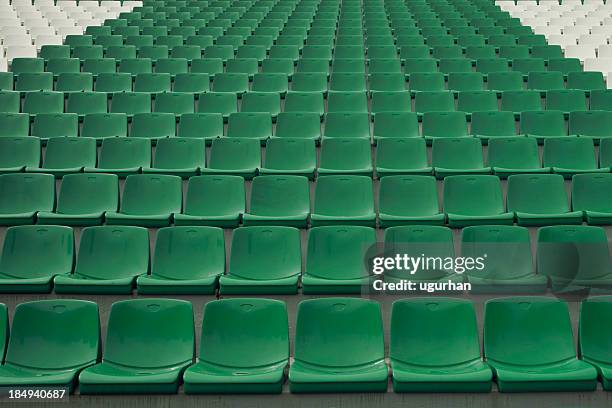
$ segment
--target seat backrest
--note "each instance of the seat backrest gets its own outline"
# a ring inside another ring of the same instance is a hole
[[[75,269],[75,274],[89,277],[95,279],[109,279],[130,277],[148,273],[149,269],[149,237],[147,228],[129,226],[97,226],[85,228],[82,232],[77,261]]]
[[[0,273],[6,276],[14,278],[31,278],[51,276],[58,274],[66,274],[72,272],[74,257],[74,241],[72,228],[61,226],[15,226],[7,229],[2,254],[0,258]]]
[[[476,176],[468,175],[460,175],[458,176],[449,176],[444,179],[443,203],[445,212],[450,213],[470,215],[500,214],[504,212],[504,207],[500,180],[497,176],[481,175]]]
[[[580,310],[579,333],[579,343],[580,353],[583,359],[599,363],[608,364],[611,360],[611,356],[612,326],[608,323],[612,317],[612,297],[608,296],[595,296],[582,301]]]
[[[202,226],[178,226],[163,228],[157,231],[154,256],[152,264],[152,275],[176,279],[195,279],[223,274],[225,269],[225,244],[222,230],[218,228]]]
[[[119,200],[119,185],[117,176],[112,174],[68,174],[63,177],[57,203],[57,212],[67,214],[83,214],[110,211],[117,211]]]
[[[353,298],[323,298],[301,301],[298,306],[295,341],[295,360],[319,366],[328,367],[350,367],[379,362],[384,359],[384,339],[380,306],[377,301]]]
[[[279,279],[298,275],[301,271],[301,244],[299,230],[293,227],[275,226],[253,226],[234,229],[232,238],[229,270],[229,274],[243,278],[256,280]]]
[[[376,236],[374,228],[358,226],[323,226],[309,229],[306,265],[306,273],[318,277],[336,279],[353,279],[371,275],[371,269],[364,263],[364,257],[370,247],[376,243]]]
[[[391,315],[390,342],[390,359],[420,366],[438,367],[466,363],[480,359],[480,345],[475,312],[472,303],[467,299],[437,298],[421,298],[406,300],[400,300],[393,303]]]
[[[193,311],[191,303],[187,301],[167,299],[149,299],[126,300],[113,303],[110,313],[103,360],[109,362],[135,368],[167,368],[191,362],[194,356],[195,346]]]
[[[129,175],[126,179],[124,190],[121,202],[121,212],[128,214],[157,214],[161,212],[180,213],[182,205],[182,186],[180,177],[167,175],[154,175],[138,174],[136,175]]]
[[[243,177],[228,175],[204,175],[190,178],[187,190],[184,213],[192,215],[209,215],[229,212],[240,213],[245,211],[245,187]]]
[[[243,299],[226,299],[209,302],[205,305],[200,346],[200,352],[199,359],[208,363],[220,365],[226,367],[241,368],[260,367],[287,361],[289,357],[289,344],[287,311],[284,302],[268,299],[241,298]]]
[[[27,167],[39,167],[41,159],[41,147],[40,140],[30,137],[0,137],[0,168],[6,168],[26,166]]]
[[[564,213],[569,211],[569,206],[567,194],[565,189],[563,176],[556,174],[519,174],[508,177],[507,193],[507,205],[508,211],[516,211],[538,213]]]
[[[330,176],[320,176],[317,181],[315,191],[314,211],[318,213],[328,214],[347,215],[350,208],[360,211],[365,210],[373,211],[374,205],[372,181],[370,177],[364,176],[353,176],[349,175],[345,176],[332,175]]]
[[[571,195],[572,203],[572,207],[574,211],[591,211],[604,213],[608,213],[612,207],[612,174],[606,173],[595,173],[593,174],[578,174],[573,177],[572,182],[572,191]]]
[[[100,353],[100,325],[97,304],[91,301],[63,299],[55,299],[22,303],[17,306],[14,312],[10,338],[5,363],[35,369],[64,370],[82,367],[95,363]],[[44,353],[36,351],[44,349]]]
[[[555,298],[535,297],[511,297],[500,299],[488,300],[485,305],[484,330],[484,354],[486,359],[510,365],[533,367],[539,365],[558,363],[575,357],[576,355],[568,309],[566,303]]]
[[[136,167],[149,167],[151,164],[151,143],[149,139],[128,137],[110,137],[103,140],[98,165],[101,168],[110,169]]]
[[[0,175],[0,214],[23,213],[41,211],[53,211],[55,206],[55,180],[52,174],[32,174],[16,173],[10,174]]]
[[[298,212],[308,214],[310,211],[310,200],[308,178],[301,176],[281,175],[256,176],[252,182],[250,208],[250,212],[257,215],[268,216],[281,216],[290,213]],[[278,197],[284,197],[280,201]]]

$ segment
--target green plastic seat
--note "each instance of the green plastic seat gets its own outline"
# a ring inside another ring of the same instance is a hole
[[[317,181],[315,189],[315,198],[313,211],[311,215],[311,225],[315,226],[335,224],[352,225],[364,225],[373,226],[375,222],[374,201],[371,178],[366,176],[346,175],[331,175],[327,176],[320,176]]]
[[[220,291],[223,295],[251,294],[293,294],[297,293],[298,278],[301,271],[301,248],[299,230],[295,228],[283,226],[252,226],[235,229],[232,236],[232,248],[228,273],[219,279]]]
[[[54,283],[56,293],[111,294],[131,294],[137,276],[148,273],[149,267],[149,240],[147,228],[127,226],[96,226],[85,228],[82,232],[79,251],[74,271],[71,275],[56,276]]]
[[[442,112],[425,112],[423,115],[422,133],[426,140],[430,141],[437,138],[445,138],[468,137],[467,123],[465,113],[461,112],[452,112],[444,111]]]
[[[207,145],[209,144],[215,139],[223,136],[223,118],[222,114],[208,113],[185,113],[180,116],[178,133],[177,136],[182,137],[203,139]]]
[[[251,200],[249,212],[244,214],[243,220],[244,226],[259,225],[278,225],[298,227],[306,227],[310,208],[309,190],[308,179],[302,176],[270,175],[268,176],[259,176],[254,178],[252,184]],[[280,196],[285,197],[282,201],[277,200]]]
[[[422,299],[401,300],[393,303],[391,315],[390,356],[394,392],[489,392],[492,385],[492,371],[481,359],[476,316],[471,301],[460,299],[442,298],[430,299]],[[442,347],[448,352],[433,356],[428,353],[431,347]]]
[[[265,175],[298,175],[313,178],[316,165],[316,152],[315,141],[305,137],[285,137],[281,136],[268,139],[266,146],[266,156],[262,167],[260,168],[259,173]],[[279,126],[277,123],[277,132]]]
[[[300,46],[287,44],[286,45],[280,44],[270,46],[269,55],[270,58],[281,59],[290,59],[293,61],[298,61],[300,54]],[[300,42],[299,37],[294,38],[290,41],[296,41],[296,45]],[[281,37],[287,38],[285,35]]]
[[[480,59],[476,59],[476,71],[487,75],[491,73],[498,72],[504,72],[509,71],[509,61],[504,58],[484,58]]]
[[[162,113],[171,113],[177,116],[179,116],[183,114],[194,113],[195,109],[194,102],[194,94],[174,92],[164,92],[155,95],[155,112]]]
[[[473,135],[486,143],[492,139],[499,137],[507,137],[516,135],[516,128],[514,114],[511,112],[504,111],[500,112],[494,111],[478,111],[472,112],[471,119],[471,130]]]
[[[444,209],[448,218],[448,224],[452,227],[460,227],[472,225],[512,225],[515,213],[505,211],[500,180],[497,176],[487,175],[457,175],[444,178],[444,188],[443,195]]]
[[[79,377],[80,393],[85,394],[165,394],[177,392],[181,375],[184,369],[193,362],[195,345],[192,304],[186,301],[167,299],[138,299],[117,302],[112,305],[108,324],[104,356],[102,362],[84,370]],[[167,344],[173,344],[170,349]]]
[[[555,138],[567,136],[567,131],[565,124],[564,113],[560,111],[548,110],[544,111],[523,111],[521,114],[521,132],[529,136],[537,137],[539,144],[549,138]]]
[[[595,90],[590,93],[589,104],[589,109],[591,110],[612,111],[612,92],[608,90]],[[578,98],[582,98],[584,93],[579,90],[571,90],[572,94],[576,94]],[[586,108],[581,109],[572,109],[573,111],[586,110]],[[579,106],[583,106],[580,103]],[[585,104],[586,106],[586,99]]]
[[[457,110],[465,112],[471,119],[471,114],[475,112],[498,111],[498,101],[496,93],[493,91],[483,91],[463,91],[458,93],[457,104]]]
[[[73,225],[77,226],[98,225],[103,223],[105,211],[117,211],[119,200],[119,190],[117,176],[110,174],[70,174],[63,177],[55,212],[46,212],[42,211],[38,213],[38,223],[43,224]]]
[[[583,300],[580,309],[579,332],[579,347],[582,360],[592,365],[596,368],[604,390],[610,390],[610,355],[608,346],[610,337],[609,328],[606,322],[610,317],[610,296],[597,296]]]
[[[223,72],[223,60],[219,58],[207,58],[209,59],[193,60],[191,64],[191,73],[207,74],[211,77],[217,74]]]
[[[430,48],[428,46],[414,44],[416,45],[404,45],[400,46],[400,58],[403,62],[405,66],[408,66],[411,59],[426,59],[431,58],[430,52]],[[418,39],[416,38],[413,40],[418,41]]]
[[[592,139],[571,136],[566,138],[552,138],[544,141],[543,156],[543,163],[545,167],[550,167],[554,173],[560,174],[569,180],[574,174],[596,172],[609,172],[609,168],[598,168],[597,162],[595,156],[595,147]]]
[[[94,85],[93,75],[90,73],[63,73],[58,75],[58,76],[55,88],[56,91],[61,92],[68,93],[89,92],[93,90],[93,83]]]
[[[97,76],[95,83],[95,91],[98,92],[110,93],[131,92],[132,90],[132,77],[130,73],[104,73]]]
[[[291,85],[291,90],[298,92],[327,92],[327,74],[322,72],[300,72],[298,65],[298,71],[293,75]]]
[[[235,74],[247,74],[249,79],[252,79],[254,75],[258,72],[259,67],[259,63],[257,59],[251,58],[238,58],[227,61],[226,66],[226,73]],[[226,80],[221,81],[217,81],[218,83],[223,82],[222,88],[231,87],[231,83]],[[221,79],[223,76],[222,74],[217,74],[214,76],[220,76]],[[244,82],[236,79],[234,80],[238,83]],[[246,92],[248,89],[248,84],[247,87],[243,92]],[[217,91],[221,91],[218,88]]]
[[[232,93],[240,97],[244,93],[248,91],[249,83],[249,74],[242,72],[227,72],[225,73],[219,73],[214,75],[213,82],[213,89],[215,92]]]
[[[574,211],[582,211],[586,222],[591,225],[606,225],[612,223],[612,208],[610,208],[611,201],[609,200],[610,188],[612,181],[612,175],[608,174],[577,174],[572,179],[572,207]]]
[[[363,138],[327,138],[322,141],[320,154],[319,165],[317,169],[318,175],[341,174],[367,175],[371,176],[373,171],[370,140]]]
[[[16,75],[23,73],[40,73],[45,71],[45,60],[42,58],[19,58],[14,58],[11,62],[11,71]]]
[[[164,59],[168,58],[169,54],[169,48],[167,45],[157,44],[150,46],[140,46],[137,52],[139,58],[148,58],[153,61],[157,61],[159,59]]]
[[[379,139],[376,151],[376,174],[381,178],[389,175],[426,174],[431,174],[432,169],[427,160],[427,148],[423,139],[418,137],[385,137]]]
[[[443,73],[439,72],[415,72],[410,74],[409,79],[409,88],[412,92],[429,91],[445,91],[445,78]]]
[[[486,360],[493,370],[499,391],[506,392],[593,391],[597,384],[597,370],[587,363],[577,359],[568,310],[566,303],[558,299],[539,297],[512,297],[510,298],[489,300],[485,305],[484,338],[484,352]]]
[[[599,72],[589,71],[591,72],[569,72],[567,75],[567,89],[576,89],[586,91],[584,92],[589,93],[594,90],[606,90],[606,85],[605,80],[603,76],[603,73]]]
[[[143,113],[151,113],[151,96],[149,93],[139,92],[122,92],[118,93],[113,93],[110,108],[110,113],[123,113],[131,117],[136,114]]]
[[[448,89],[456,92],[467,91],[480,91],[484,90],[484,76],[482,73],[474,72],[451,72],[448,76]]]
[[[156,61],[155,66],[155,72],[159,74],[160,73],[165,73],[173,75],[173,76],[180,73],[188,73],[188,60],[185,58],[161,58]]]
[[[437,60],[428,57],[426,58],[412,58],[404,60],[404,70],[409,79],[411,75],[419,73],[437,73],[438,66],[437,65]]]
[[[66,174],[82,172],[85,167],[95,167],[96,163],[96,142],[94,138],[58,137],[54,137],[48,140],[42,167],[26,167],[26,172],[45,173],[49,173],[54,175],[58,178]]]
[[[66,137],[75,138],[78,136],[78,115],[75,113],[40,113],[35,116],[30,134],[39,138],[44,142],[48,141],[54,138],[62,138]]]
[[[563,51],[560,45],[535,45],[531,47],[531,54],[532,58],[542,58],[546,60],[563,58]]]
[[[593,226],[564,226],[543,227],[538,230],[537,263],[538,273],[550,277],[552,290],[556,292],[569,292],[586,289],[599,290],[609,290],[612,286],[612,262],[610,258],[605,230],[601,227]]]
[[[127,122],[127,115],[123,113],[102,113],[98,114],[91,114],[85,115],[81,131],[81,137],[96,138],[98,142],[111,138],[127,136],[127,131],[128,127]]]
[[[56,78],[59,74],[66,73],[79,73],[81,68],[80,61],[78,58],[60,58],[58,59],[52,59],[48,60],[46,64],[45,71],[53,73]]]
[[[490,72],[487,76],[487,86],[489,90],[494,90],[499,94],[504,93],[508,91],[522,91],[524,88],[523,75],[519,72]]]
[[[447,176],[463,174],[491,174],[491,168],[484,166],[482,146],[481,141],[476,138],[441,138],[432,141],[432,165],[437,178],[442,179]]]
[[[38,212],[43,211],[53,211],[55,206],[55,189],[54,176],[47,174],[10,174],[0,175],[0,218],[0,225],[13,225],[30,224],[34,223]]]
[[[527,88],[531,90],[535,90],[540,91],[541,96],[545,96],[547,91],[556,90],[564,90],[565,88],[563,73],[556,71],[544,71],[540,72],[528,72]]]
[[[268,113],[274,120],[281,110],[281,100],[280,93],[272,92],[248,92],[242,96],[241,113]],[[236,114],[230,116],[230,126],[232,120]]]
[[[16,75],[14,85],[16,91],[24,92],[35,91],[51,91],[53,88],[53,74],[48,72],[42,73],[24,73]]]
[[[583,91],[568,89],[566,90],[551,90],[546,93],[546,109],[551,110],[563,111],[566,116],[573,111],[586,111],[587,109],[586,97]],[[595,94],[592,94],[590,100],[591,109],[599,109],[593,106]],[[597,101],[596,97],[594,101]]]
[[[36,167],[40,166],[41,158],[41,142],[35,138],[27,137],[0,137],[0,174],[22,172],[27,167]]]
[[[132,45],[120,45],[118,46],[111,46],[107,47],[104,54],[105,58],[112,58],[117,60],[130,59],[136,59],[136,46]],[[54,72],[53,70],[49,70],[50,71]]]
[[[331,61],[332,57],[332,53],[333,51],[332,47],[323,45],[305,45],[302,49],[302,59],[323,59]]]
[[[309,112],[298,111],[296,112],[283,112],[278,115],[274,136],[282,138],[290,138],[309,139],[317,141],[321,138],[321,126],[319,113]]]
[[[374,93],[381,92],[401,92],[405,91],[405,78],[403,74],[399,73],[374,73],[369,75],[369,90]]]
[[[30,119],[28,114],[24,113],[0,113],[0,137],[25,137],[29,136],[30,130]]]
[[[582,137],[592,138],[596,144],[607,138],[612,137],[612,131],[610,130],[612,125],[612,112],[604,111],[591,110],[589,111],[580,111],[570,112],[569,119],[569,133],[573,135],[578,135]]]
[[[489,139],[488,154],[488,164],[491,168],[494,174],[502,178],[506,178],[511,175],[526,173],[530,174],[537,173],[548,173],[551,171],[550,167],[542,167],[539,155],[537,142],[535,138],[515,137],[507,137],[493,138]]]
[[[116,72],[117,65],[117,61],[113,58],[87,58],[83,60],[82,69],[83,72],[90,72],[95,76],[104,73],[112,73]]]
[[[173,214],[181,212],[182,203],[181,178],[176,176],[151,174],[135,175],[127,176],[119,212],[106,212],[106,224],[125,225],[136,225],[152,227],[157,226],[161,227],[169,225]]]
[[[316,113],[321,116],[325,113],[325,104],[323,92],[305,92],[289,91],[285,97],[284,112],[287,113]],[[295,129],[293,130],[297,131],[300,129]]]
[[[225,227],[237,227],[240,220],[241,214],[245,212],[245,195],[244,178],[230,175],[207,175],[192,177],[189,181],[183,214],[175,214],[174,220],[176,225],[207,225]]]
[[[414,109],[419,115],[423,115],[426,112],[449,112],[455,110],[455,98],[452,92],[448,91],[424,91],[416,94],[414,101]]]
[[[330,71],[330,65],[328,60],[324,59],[314,59],[302,58],[298,60],[296,68],[296,73],[293,78],[297,80],[293,85],[297,84],[298,88],[302,87],[306,91],[308,91],[307,79],[310,78],[314,79],[319,87],[323,77],[326,81]]]
[[[24,100],[22,111],[23,113],[27,113],[31,115],[46,113],[64,113],[64,98],[63,93],[50,91],[40,91],[38,92],[28,92]]]
[[[353,112],[330,112],[325,117],[325,123],[324,138],[359,138],[370,139],[370,121],[367,113]]]
[[[198,112],[203,113],[207,113],[222,114],[225,121],[229,116],[231,114],[237,112],[237,95],[233,93],[215,92],[208,92],[200,95],[198,102]]]
[[[439,71],[447,75],[454,73],[472,73],[472,63],[470,59],[465,58],[462,56],[460,57],[442,58],[439,62]]]
[[[390,59],[370,59],[368,62],[368,71],[370,74],[387,73],[401,73],[401,60],[394,58]]]
[[[272,58],[267,58],[262,63],[261,72],[267,74],[283,74],[290,77],[294,74],[295,67],[294,66],[294,61],[290,59]]]
[[[230,114],[228,124],[227,137],[234,138],[239,138],[254,139],[263,142],[267,139],[272,136],[272,120],[270,112],[241,112]]]
[[[246,97],[253,92],[260,93],[273,93],[283,95],[288,91],[288,75],[281,73],[256,73],[253,78],[252,91],[243,97]]]
[[[101,45],[77,45],[72,48],[72,58],[78,58],[82,61],[87,60],[95,61],[93,60],[103,59],[104,49]],[[89,63],[92,64],[92,62]]]
[[[397,175],[381,177],[379,193],[379,213],[380,225],[384,228],[399,225],[414,224],[439,225],[444,224],[445,218],[444,214],[440,212],[439,208],[437,188],[435,178],[428,176]],[[420,200],[405,200],[409,196],[418,196]]]
[[[380,306],[378,302],[364,299],[345,298],[303,300],[298,306],[295,343],[295,359],[289,371],[289,386],[292,393],[341,392],[385,392],[388,384],[388,369],[384,359],[384,339]]]
[[[149,138],[154,144],[159,139],[175,136],[176,128],[176,123],[175,114],[171,113],[137,113],[133,115],[132,124],[129,135],[131,137]]]
[[[6,113],[19,113],[21,105],[20,100],[20,93],[13,91],[0,91],[0,111]]]
[[[209,75],[205,73],[184,73],[176,75],[174,81],[173,92],[180,92],[192,94],[198,94],[210,91],[210,82]]]
[[[366,76],[362,73],[353,73],[335,72],[330,76],[329,91],[346,92],[363,92],[367,90],[366,81]]]
[[[161,174],[169,174],[178,176],[185,178],[198,174],[201,168],[205,168],[205,141],[200,138],[165,138],[159,140],[157,143],[152,167],[147,166],[142,168],[142,173]]]
[[[374,118],[373,136],[375,141],[381,138],[391,137],[395,138],[400,137],[419,137],[418,117],[415,113],[406,111],[381,111]]]
[[[485,59],[491,59],[496,57],[496,51],[495,47],[488,45],[472,45],[466,47],[465,55],[473,61]]]
[[[107,113],[107,97],[104,93],[94,92],[76,92],[69,95],[66,107],[66,113],[75,113],[81,116],[91,113]]]
[[[223,274],[225,267],[225,247],[222,229],[202,226],[185,226],[183,227],[168,227],[160,229],[157,233],[154,256],[150,275],[140,275],[137,279],[138,294],[155,295],[182,294],[205,295],[214,295],[218,282],[219,276]]]
[[[0,90],[13,90],[14,88],[14,76],[12,72],[3,72],[1,73],[0,74]]]
[[[46,60],[54,58],[69,58],[70,56],[71,50],[69,45],[43,45],[40,50],[39,57]]]
[[[257,169],[261,166],[261,155],[260,140],[241,137],[235,137],[233,138],[221,138],[213,140],[210,156],[207,167],[201,170],[202,174],[224,174],[239,175],[246,178],[251,178],[257,173]]]
[[[548,70],[553,71],[559,71],[566,75],[567,75],[571,72],[579,72],[583,71],[582,62],[577,58],[550,58],[548,61]]]
[[[63,226],[19,226],[7,228],[2,255],[0,259],[0,292],[5,293],[47,293],[51,291],[53,278],[57,275],[71,273],[74,255],[74,242],[72,228]]]
[[[521,174],[508,177],[507,210],[514,212],[519,225],[529,226],[562,224],[563,225],[578,224],[582,222],[582,211],[571,211],[565,189],[563,176],[556,174]]]
[[[483,225],[463,228],[461,238],[461,254],[465,257],[481,257],[488,254],[483,268],[467,270],[467,281],[471,284],[473,293],[492,293],[517,294],[522,293],[529,294],[545,292],[548,280],[546,276],[534,274],[529,232],[527,228],[516,226],[489,226]]]
[[[521,90],[517,91],[503,91],[501,98],[501,111],[510,111],[514,112],[516,117],[523,117],[526,111],[536,112],[542,110],[542,106],[540,94],[538,91],[530,90]],[[534,113],[533,115],[527,115],[530,116],[538,116]],[[521,126],[523,126],[523,120],[521,120]],[[544,112],[543,116],[548,116]]]
[[[367,92],[350,92],[330,91],[328,95],[327,113],[345,112],[358,113],[368,113],[368,103]]]
[[[134,85],[134,92],[148,93],[152,93],[171,92],[171,75],[167,73],[142,73],[135,76]]]
[[[78,373],[84,368],[94,364],[97,360],[100,350],[99,344],[100,328],[97,305],[92,302],[77,300],[42,300],[18,304],[15,310],[6,359],[0,370],[0,384],[9,387],[64,387],[70,394],[74,390]],[[43,347],[51,353],[43,356],[34,351],[39,347]],[[8,337],[8,325],[6,331]]]
[[[204,59],[213,58],[217,59],[221,59],[224,63],[234,58],[234,52],[235,48],[231,45],[221,44],[211,46],[207,47],[203,50],[203,55]]]
[[[187,369],[184,375],[184,387],[187,394],[247,394],[281,393],[284,380],[284,371],[289,361],[289,342],[287,312],[285,304],[279,300],[261,299],[225,299],[205,304],[201,340],[199,361]],[[249,346],[245,347],[242,337],[248,339]]]
[[[516,58],[512,60],[512,70],[519,72],[523,75],[523,77],[528,79],[531,72],[540,73],[546,71],[545,59],[541,58]]]

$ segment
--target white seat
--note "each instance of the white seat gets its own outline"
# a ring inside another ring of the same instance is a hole
[[[563,27],[568,26],[572,26],[574,23],[574,19],[570,17],[557,17],[555,18],[551,18],[549,22],[550,27],[551,26],[559,26]]]
[[[584,60],[584,71],[592,71],[603,72],[605,76],[606,73],[612,70],[612,58],[600,58],[592,59],[594,58],[589,58]]]
[[[1,28],[12,27],[20,27],[22,23],[21,24],[21,20],[14,18],[0,18],[0,26]]]
[[[29,29],[29,31],[30,35],[34,38],[41,35],[55,35],[56,33],[55,28],[47,26],[45,27],[33,27]]]
[[[35,36],[34,42],[38,49],[39,49],[44,45],[62,45],[62,43],[63,39],[61,35],[40,35],[36,37]]]
[[[57,31],[58,35],[60,35],[64,38],[68,35],[82,35],[84,31],[83,27],[81,26],[72,26],[70,27],[57,27]]]
[[[606,76],[607,80],[606,82],[607,86],[608,89],[612,89],[612,72],[608,72]]]
[[[577,37],[572,35],[550,35],[548,39],[549,44],[554,44],[562,46],[562,48],[569,45],[573,45],[577,44]]]
[[[551,35],[561,35],[561,29],[560,27],[540,26],[535,26],[533,29],[536,34],[540,34],[545,35],[547,38]]]
[[[591,27],[591,34],[596,35],[603,35],[607,38],[609,39],[612,34],[612,26],[599,26],[595,27]]]
[[[565,58],[577,58],[583,61],[589,58],[596,58],[595,48],[590,46],[580,45],[569,45],[565,47]]]
[[[0,57],[0,72],[7,72],[8,70],[8,60],[5,58]]]
[[[28,34],[10,34],[3,37],[3,44],[6,46],[21,46],[32,45],[32,37]]]
[[[33,19],[24,19],[23,23],[25,27],[47,27],[49,26],[49,22],[47,19],[43,18],[35,18]]]
[[[29,46],[6,46],[6,57],[8,61],[12,61],[15,58],[37,58],[37,48],[33,44]]]
[[[606,35],[596,34],[583,34],[585,35],[581,35],[578,39],[578,44],[581,45],[593,45],[597,46],[600,45],[607,44],[607,37]]]
[[[4,38],[9,35],[27,35],[27,28],[23,26],[18,26],[20,27],[1,27],[0,30],[0,38]]]
[[[61,27],[71,27],[76,25],[74,20],[66,19],[62,19],[60,20],[53,20],[50,22],[51,26],[55,27],[57,29]]]
[[[599,58],[612,58],[612,45],[607,44],[609,45],[600,45],[597,50],[598,59]]]
[[[574,26],[567,26],[562,29],[563,34],[568,35],[575,35],[577,38],[581,35],[588,34],[590,31],[590,27]]]

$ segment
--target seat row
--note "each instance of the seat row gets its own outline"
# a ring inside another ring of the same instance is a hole
[[[206,158],[205,140],[201,138],[164,138],[157,141],[155,152],[151,154],[151,140],[142,138],[110,138],[103,141],[98,159],[96,143],[94,138],[56,137],[47,141],[44,159],[41,163],[41,143],[37,137],[0,137],[0,174],[19,172],[54,174],[58,178],[71,173],[109,173],[124,177],[130,174],[147,173],[175,175],[184,178],[202,174],[232,174],[250,178],[256,175],[301,175],[313,180],[317,176],[348,174],[382,177],[394,175],[434,175],[439,179],[454,175],[494,174],[502,178],[515,174],[557,173],[569,179],[575,174],[590,173],[609,173],[612,166],[612,138],[601,139],[597,161],[593,139],[582,137],[545,138],[543,149],[543,162],[539,157],[537,137],[489,137],[485,166],[482,143],[478,138],[439,138],[432,141],[431,158],[429,162],[425,139],[415,137],[378,139],[374,156],[369,139],[363,138],[325,138],[321,143],[318,163],[315,140],[290,138],[272,138],[267,141],[263,163],[259,141],[224,138],[213,140],[208,162]]]
[[[300,176],[260,176],[255,178],[249,212],[245,211],[244,181],[243,177],[218,175],[196,176],[189,179],[186,199],[183,207],[181,177],[167,175],[141,174],[128,176],[119,207],[117,176],[105,174],[77,174],[64,176],[57,207],[55,203],[55,178],[48,174],[10,174],[0,176],[0,221],[1,225],[43,224],[94,225],[104,223],[118,225],[167,226],[173,222],[177,225],[206,225],[237,227],[241,221],[246,225],[286,225],[300,227],[330,225],[376,225],[377,213],[374,207],[373,183],[371,177],[350,175],[328,175],[319,177],[315,185],[313,206],[311,210],[308,178]],[[611,220],[612,174],[577,174],[573,178],[572,207],[568,200],[563,177],[555,174],[527,174],[513,175],[508,178],[508,192],[505,206],[499,177],[491,175],[462,175],[445,177],[443,189],[443,212],[438,199],[436,179],[430,176],[389,176],[381,178],[378,214],[381,227],[406,224],[445,225],[456,227],[488,224],[511,225],[515,222],[524,226],[581,224],[585,220],[590,224],[609,224]],[[406,197],[419,197],[419,200],[406,200]],[[281,203],[277,197],[286,197]]]
[[[195,341],[192,304],[186,301],[166,299],[148,299],[120,301],[112,304],[103,354],[101,350],[99,312],[96,303],[76,300],[48,300],[19,304],[15,309],[5,362],[0,368],[0,384],[7,386],[63,387],[70,393],[78,387],[80,394],[175,394],[182,382],[186,394],[281,393],[287,376],[291,393],[350,392],[386,392],[390,375],[394,392],[490,392],[494,380],[500,392],[595,391],[599,378],[605,390],[609,390],[608,366],[612,360],[608,346],[610,334],[606,319],[612,318],[612,302],[609,297],[593,297],[582,302],[579,329],[579,360],[576,352],[567,304],[557,299],[540,297],[513,297],[490,300],[485,304],[483,356],[480,351],[480,339],[474,307],[470,301],[450,298],[419,298],[394,302],[391,311],[390,348],[390,372],[386,362],[381,307],[376,301],[352,298],[332,298],[305,300],[298,305],[293,361],[289,364],[288,310],[283,302],[266,299],[228,299],[212,301],[205,305],[198,359],[194,360]],[[8,320],[4,309],[4,329],[8,334]],[[430,352],[441,348],[446,351],[435,355]]]
[[[470,293],[545,293],[549,285],[554,293],[571,293],[579,290],[612,291],[612,261],[608,252],[608,239],[603,228],[592,226],[552,226],[539,228],[537,242],[537,273],[534,269],[529,232],[526,227],[485,225],[466,227],[461,234],[461,259],[481,259],[482,268],[468,267],[464,264],[426,266],[425,262],[411,271],[395,266],[379,275],[377,259],[416,254],[427,259],[458,259],[454,247],[452,229],[440,226],[395,226],[385,230],[384,242],[378,243],[374,228],[347,225],[315,227],[309,230],[303,273],[301,242],[299,229],[283,226],[259,226],[255,223],[233,230],[227,268],[223,230],[215,227],[201,226],[166,227],[157,231],[155,249],[150,263],[148,232],[146,228],[130,226],[96,226],[83,228],[75,264],[73,231],[70,227],[47,225],[8,227],[0,263],[0,293],[49,293],[53,290],[59,294],[131,294],[135,286],[141,295],[192,294],[227,295],[297,294],[300,286],[303,294],[345,294],[374,293],[381,290],[381,284],[398,285],[408,281],[421,285],[414,293],[426,293],[428,285],[449,283],[466,284]],[[411,293],[402,286],[384,286],[383,293]],[[462,289],[455,287],[441,290],[447,293],[460,293]]]

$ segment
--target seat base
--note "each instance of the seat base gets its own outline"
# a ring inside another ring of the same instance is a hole
[[[374,213],[370,214],[359,215],[353,216],[342,216],[326,215],[311,213],[311,226],[343,225],[355,225],[375,227],[376,223],[376,218]]]
[[[48,276],[36,278],[24,279],[18,279],[0,274],[0,293],[51,293],[53,276]]]
[[[292,365],[289,372],[289,385],[291,393],[359,393],[386,392],[388,387],[388,370],[384,360],[358,367],[327,367],[313,366],[296,360]]]
[[[132,174],[137,174],[141,172],[141,167],[123,168],[119,169],[119,168],[115,169],[109,168],[97,168],[85,167],[84,170],[85,173],[104,173],[115,174],[120,178],[124,178]]]
[[[284,370],[287,365],[287,361],[270,366],[253,368],[229,367],[222,367],[201,361],[190,367],[184,372],[184,390],[186,394],[281,394],[284,380]]]
[[[146,215],[135,215],[112,212],[106,212],[106,223],[109,225],[126,225],[148,227],[152,228],[169,226],[171,222],[172,214]]]
[[[577,211],[565,213],[553,214],[536,214],[516,211],[516,216],[517,224],[521,226],[543,226],[577,224],[581,224],[583,216],[582,211]]]
[[[238,226],[240,221],[240,214],[233,214],[214,216],[201,216],[181,214],[174,214],[174,222],[176,226],[214,226],[219,227],[234,228]]]
[[[6,214],[0,214],[0,226],[9,226],[26,225],[30,225],[35,223],[36,215],[37,212],[33,211],[31,212],[20,213]]]
[[[223,169],[204,168],[200,170],[202,175],[229,175],[240,176],[248,180],[252,179],[257,173],[257,168],[247,169],[233,169],[229,170]]]
[[[284,170],[280,169],[273,169],[264,167],[259,169],[259,175],[291,175],[302,176],[306,177],[310,180],[314,179],[315,168],[299,169],[288,169]]]
[[[104,218],[104,212],[88,214],[66,214],[47,212],[38,212],[38,223],[41,224],[74,226],[87,226],[102,225]]]
[[[417,392],[438,393],[461,392],[490,392],[492,385],[492,372],[490,368],[480,360],[462,364],[445,367],[432,367],[414,366],[392,360],[391,364],[393,377],[392,380],[394,392]]]
[[[612,212],[605,212],[585,211],[585,218],[586,222],[590,225],[608,225],[612,224]]]
[[[142,275],[137,278],[137,290],[139,294],[152,295],[178,294],[181,295],[214,295],[218,284],[219,276],[215,276],[198,279],[187,279],[183,280],[173,279],[168,279],[160,276],[148,275]]]
[[[505,179],[512,175],[519,174],[546,174],[551,172],[551,167],[525,169],[511,168],[493,167],[493,174],[496,175],[502,179]]]
[[[367,277],[351,279],[336,279],[334,280],[317,277],[306,273],[302,275],[302,290],[303,294],[358,294],[372,291],[371,287],[372,277]]]
[[[545,366],[532,366],[526,367],[512,366],[491,361],[488,361],[494,372],[498,386],[499,392],[561,392],[594,391],[597,386],[597,371],[593,366],[583,361],[574,358],[563,362]]]
[[[5,387],[21,387],[25,386],[30,387],[67,387],[69,392],[73,391],[76,381],[77,373],[82,367],[73,368],[62,370],[55,370],[31,369],[6,363],[0,367],[0,386]]]
[[[386,176],[399,175],[432,175],[432,168],[428,167],[416,169],[400,169],[394,168],[376,167],[376,172],[378,179]]]
[[[379,216],[380,227],[385,228],[394,226],[409,225],[444,225],[446,216],[442,213],[423,216],[411,216],[393,215],[384,213],[380,213]]]
[[[223,295],[239,295],[250,294],[257,295],[280,294],[297,294],[299,276],[297,275],[285,278],[272,280],[250,280],[228,275],[222,275],[219,280],[220,293]]]
[[[289,226],[299,228],[303,228],[307,227],[308,217],[308,213],[295,215],[279,216],[263,216],[245,213],[243,216],[243,224],[246,226]]]
[[[55,276],[54,282],[55,292],[59,294],[123,294],[128,295],[132,293],[135,277],[131,277],[115,279],[94,279],[74,274],[68,275]]]
[[[477,216],[473,216],[454,214],[448,213],[448,224],[449,226],[458,228],[477,225],[512,225],[514,220],[514,213],[506,213],[491,215]]]

